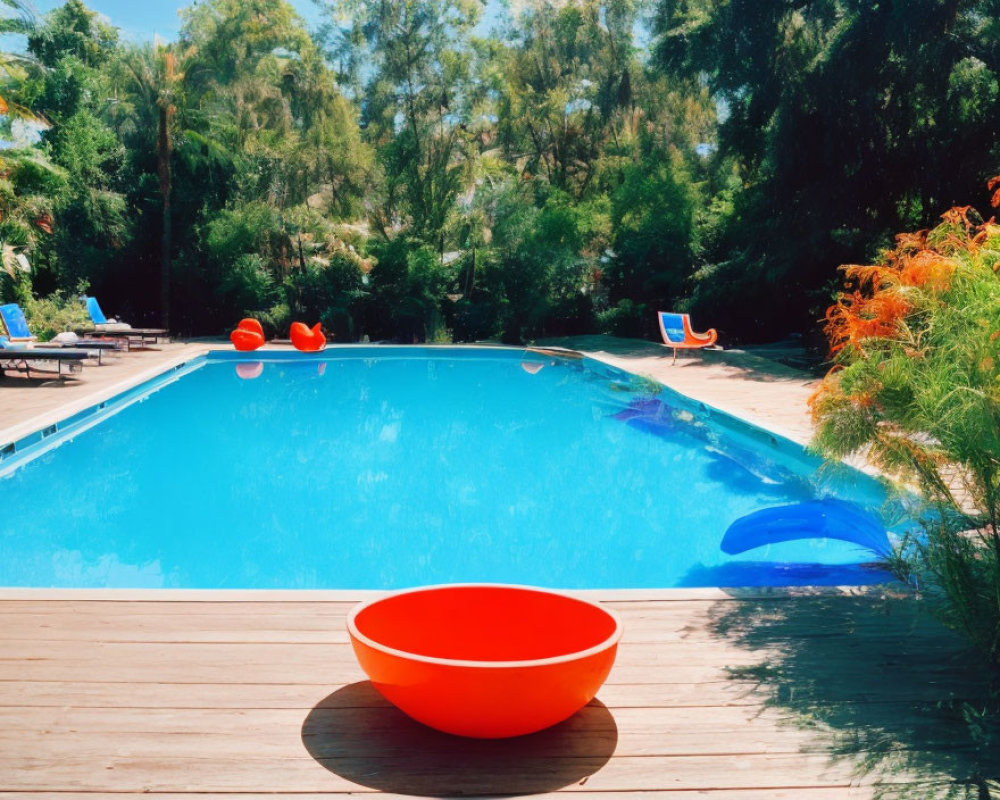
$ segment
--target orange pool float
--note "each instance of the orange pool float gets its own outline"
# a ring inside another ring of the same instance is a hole
[[[476,738],[496,738],[516,736],[542,730],[573,715],[596,695],[613,665],[623,626],[617,616],[599,605],[551,590],[517,586],[477,584],[434,586],[405,590],[359,605],[348,616],[347,627],[357,658],[378,692],[415,720],[444,732]]]
[[[321,323],[316,323],[311,330],[303,322],[293,322],[290,327],[289,337],[294,347],[298,350],[308,352],[315,352],[324,349],[326,342],[326,338],[322,332],[321,327]]]
[[[261,324],[257,320],[250,318],[242,319],[235,330],[230,334],[230,338],[236,350],[241,351],[249,351],[256,350],[266,342]]]

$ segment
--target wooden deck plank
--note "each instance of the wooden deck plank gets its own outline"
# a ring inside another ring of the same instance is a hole
[[[606,791],[590,792],[584,784],[573,796],[581,800],[589,798],[605,800],[853,800],[870,797],[870,789],[862,787],[804,787],[774,788],[765,790],[743,789],[680,791],[671,790],[630,792]],[[94,800],[94,793],[84,792],[24,792],[17,791],[3,794],[4,800]],[[284,798],[301,798],[301,796],[280,792],[270,793],[197,793],[197,800],[280,800]],[[192,800],[192,793],[156,793],[156,800]],[[407,794],[381,793],[380,797],[386,800],[412,800],[413,795]],[[532,795],[533,800],[551,800],[559,795],[555,792],[544,792]],[[476,795],[470,795],[465,800],[476,800]],[[497,797],[496,791],[483,797]]]
[[[328,682],[276,683],[222,683],[104,682],[96,679],[71,681],[0,681],[0,707],[147,708],[230,708],[256,709],[285,708],[309,709],[317,705],[337,705],[336,692],[351,684]],[[759,681],[722,679],[716,681],[683,683],[604,684],[597,698],[610,708],[706,707],[737,705],[760,706],[768,700],[768,688]],[[838,686],[823,692],[822,697],[804,697],[818,709],[830,705],[865,704],[929,704],[951,699],[974,701],[982,696],[973,688],[954,680],[947,685],[931,682],[916,684],[858,682],[855,686]]]
[[[407,758],[243,758],[236,762],[214,757],[209,749],[202,758],[144,758],[106,754],[101,758],[68,756],[0,759],[0,772],[5,790],[22,790],[38,787],[49,791],[136,792],[247,792],[278,785],[284,793],[356,792],[380,790],[426,795],[511,793],[524,794],[555,790],[576,791],[583,785],[590,791],[626,791],[767,788],[798,786],[843,787],[860,784],[852,764],[831,763],[829,756],[803,754],[654,757],[576,758],[561,759],[490,756],[479,759],[418,756]],[[886,776],[893,782],[904,782],[903,775]]]
[[[49,800],[150,792],[175,800],[186,796],[244,798],[385,792],[391,795],[483,795],[566,792],[607,797],[732,800],[870,798],[875,782],[937,781],[944,777],[935,758],[922,758],[920,748],[953,746],[922,709],[951,697],[976,697],[977,687],[954,666],[961,650],[910,599],[824,598],[608,603],[622,613],[626,630],[618,661],[598,700],[561,726],[531,737],[499,743],[457,739],[425,729],[386,704],[363,678],[344,633],[344,619],[353,602],[283,602],[0,600],[0,796]],[[890,751],[900,751],[903,766],[861,765],[867,751],[841,748],[840,732],[810,720],[810,702],[821,720],[832,707],[847,718],[849,732],[866,719],[891,722],[901,734],[896,742],[875,728]],[[797,676],[795,704],[780,703],[781,670],[811,671],[817,678]]]
[[[34,680],[74,681],[85,671],[109,681],[222,683],[229,682],[270,683],[296,683],[347,682],[363,678],[349,645],[325,645],[201,644],[179,643],[171,644],[125,643],[96,644],[33,642],[6,643],[0,656],[0,681],[23,679],[25,663],[30,662]],[[699,683],[723,680],[735,669],[750,670],[770,655],[771,651],[728,651],[724,647],[707,645],[680,648],[635,645],[623,648],[607,682],[614,684],[653,683]],[[890,680],[897,670],[896,658],[859,665],[856,649],[846,647],[829,658],[829,668],[839,667],[844,674],[862,674],[869,680]],[[919,649],[896,651],[899,659],[927,660],[926,679],[945,686],[957,679],[948,665],[934,663],[934,654]]]
[[[205,722],[205,730],[172,730],[170,725],[152,725],[144,731],[141,724],[94,730],[84,725],[80,717],[71,729],[58,725],[36,728],[32,733],[0,733],[0,752],[5,759],[31,758],[41,749],[77,758],[99,758],[108,752],[131,757],[175,759],[211,757],[237,763],[245,758],[371,757],[373,748],[365,737],[378,736],[383,745],[378,748],[379,758],[405,758],[426,743],[428,731],[402,721],[394,710],[387,708],[384,713],[308,714],[306,730],[302,726],[302,713],[296,714],[296,721],[278,720],[270,727],[261,727],[255,712],[228,720],[197,718]],[[820,736],[791,726],[777,727],[775,719],[698,721],[698,714],[689,715],[685,724],[675,717],[651,716],[637,710],[631,715],[598,708],[583,711],[560,735],[513,742],[501,749],[506,757],[594,758],[613,750],[616,756],[704,756],[821,753],[826,741]],[[479,756],[488,749],[477,742],[448,742],[454,755]],[[333,726],[350,726],[355,733],[347,735]]]
[[[138,610],[127,617],[128,625],[121,625],[118,615],[104,615],[93,611],[72,615],[58,611],[47,613],[23,613],[0,618],[0,641],[35,640],[63,641],[134,642],[327,643],[336,644],[348,642],[343,613],[274,614],[266,612],[185,615],[152,613]],[[712,630],[713,620],[688,610],[681,614],[622,613],[623,622],[633,643],[674,642],[705,642],[718,640],[718,634]],[[870,636],[894,644],[913,637],[915,631],[932,624],[930,620],[914,619],[902,630],[887,631],[882,620],[863,619],[844,626],[855,642]],[[795,639],[836,636],[843,631],[826,629],[796,631]]]
[[[104,709],[13,707],[0,709],[0,742],[7,743],[2,752],[28,734],[15,729],[26,720],[45,737],[61,734],[151,734],[190,735],[217,734],[245,744],[258,735],[276,731],[301,731],[304,718],[313,733],[322,733],[339,725],[384,730],[403,725],[411,727],[401,713],[375,695],[367,683],[351,685],[350,691],[355,695],[363,690],[367,705],[312,708],[304,716],[301,709],[184,709],[182,714],[176,709]],[[648,743],[643,752],[656,753],[658,747],[675,747],[673,738],[700,732],[748,730],[765,724],[770,730],[789,718],[780,711],[749,706],[736,706],[614,709],[613,720],[604,704],[594,704],[581,710],[570,726],[586,733],[628,727],[631,731],[649,729],[663,730],[663,740]],[[416,736],[425,730],[413,726],[407,735]]]
[[[140,709],[47,709],[11,708],[0,719],[0,753],[4,758],[32,757],[40,748],[77,757],[110,753],[146,758],[198,758],[210,751],[214,757],[234,761],[256,757],[302,758],[304,743],[313,757],[367,757],[375,750],[379,758],[405,758],[428,743],[428,731],[389,706],[380,707],[297,709],[282,711],[251,709],[214,710]],[[551,736],[529,737],[503,744],[505,756],[565,758],[597,757],[612,750],[616,756],[704,756],[825,753],[830,743],[824,726],[802,727],[787,712],[746,706],[669,709],[612,709],[596,704],[582,710]],[[950,747],[954,744],[946,733],[939,735],[921,714],[902,711],[899,718],[913,729],[923,727],[922,746]],[[494,748],[494,744],[448,738],[447,745],[451,754],[476,756]],[[907,749],[901,742],[894,749]]]
[[[317,705],[335,706],[340,704],[335,693],[347,684],[321,681],[285,684],[223,683],[187,683],[76,681],[17,680],[0,682],[0,707],[113,708],[225,708],[258,709],[281,708],[309,709]],[[755,682],[722,679],[713,683],[669,684],[646,683],[636,684],[605,684],[598,698],[610,708],[645,707],[707,707],[721,705],[760,705],[762,700]],[[872,693],[867,693],[860,699],[867,699]],[[914,699],[911,693],[903,701]]]

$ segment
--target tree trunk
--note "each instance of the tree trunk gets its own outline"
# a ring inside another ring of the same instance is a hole
[[[162,231],[160,257],[160,306],[161,326],[169,330],[170,325],[171,241],[171,190],[172,186],[170,124],[171,108],[162,106],[159,111],[158,154],[158,174],[163,205],[162,218]]]

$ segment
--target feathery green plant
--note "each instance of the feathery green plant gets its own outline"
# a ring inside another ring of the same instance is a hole
[[[843,267],[851,290],[843,293],[827,315],[827,329],[836,363],[811,402],[818,430],[813,446],[833,459],[861,452],[873,465],[918,487],[930,507],[923,535],[903,544],[894,563],[901,577],[915,579],[945,623],[963,634],[1000,669],[1000,275],[1000,225],[983,221],[968,207],[949,210],[935,229],[897,236],[897,248],[885,253],[881,265]],[[1000,205],[1000,190],[993,198]]]

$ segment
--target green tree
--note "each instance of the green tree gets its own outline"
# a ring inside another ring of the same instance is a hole
[[[77,0],[71,0],[44,17],[28,36],[28,51],[41,69],[34,71],[21,86],[20,97],[49,121],[40,135],[53,164],[61,168],[66,178],[60,185],[51,184],[50,200],[55,220],[53,238],[45,242],[36,261],[68,289],[75,289],[78,281],[92,282],[110,270],[115,255],[130,237],[130,227],[121,181],[125,152],[114,131],[106,124],[106,113],[111,101],[111,86],[104,69],[117,48],[117,33]]]
[[[296,269],[300,275],[321,266],[325,251],[339,241],[316,217],[349,218],[360,211],[371,159],[360,137],[356,112],[338,90],[335,78],[306,32],[302,21],[284,0],[211,0],[188,11],[179,46],[192,55],[185,71],[185,102],[178,115],[183,131],[177,180],[183,185],[184,213],[199,236],[186,239],[182,270],[189,282],[188,292],[214,294],[235,305],[227,314],[250,312],[249,297],[266,306],[276,301],[276,292]],[[273,222],[262,231],[262,242],[228,254],[206,243],[227,235],[225,226],[237,226],[251,208]],[[300,290],[289,293],[289,313],[305,311]],[[228,274],[238,255],[244,256],[234,277]],[[261,269],[269,280],[257,280]]]
[[[525,9],[512,26],[501,82],[496,86],[501,97],[499,107],[499,137],[507,158],[529,174],[541,174],[550,185],[581,198],[592,187],[602,167],[602,155],[607,145],[616,145],[624,152],[621,139],[636,109],[633,84],[641,70],[634,53],[633,34],[637,14],[631,0],[575,0],[563,4],[542,0]]]
[[[28,140],[30,134],[23,130],[17,131],[16,126],[28,123],[37,131],[45,128],[46,122],[16,99],[23,92],[25,82],[38,75],[38,65],[31,57],[9,52],[0,52],[0,129],[7,142],[0,161],[0,267],[5,275],[0,295],[23,301],[30,299],[30,280],[16,258],[19,251],[31,251],[41,233],[52,233],[52,207],[50,195],[63,189],[65,174]],[[37,20],[30,6],[17,0],[2,0],[7,13],[0,16],[0,32],[7,34],[30,34],[36,30]]]
[[[175,118],[183,89],[185,70],[194,61],[190,50],[179,59],[174,48],[154,44],[124,49],[119,59],[125,89],[131,94],[133,111],[138,114],[140,129],[155,132],[158,187],[162,206],[159,258],[160,273],[159,288],[160,322],[164,328],[170,328],[170,307],[173,168],[172,157],[176,132]]]
[[[705,253],[707,280],[698,287],[696,300],[743,333],[776,333],[809,326],[825,303],[836,264],[862,260],[888,241],[892,231],[929,224],[938,209],[975,196],[1000,157],[998,83],[1000,52],[994,5],[986,0],[890,2],[851,0],[755,3],[748,0],[665,0],[659,4],[656,59],[668,77],[704,80],[721,110],[719,169],[724,178],[735,165],[738,189],[716,207],[726,210],[711,251]],[[728,192],[724,181],[715,188]]]
[[[457,195],[467,186],[476,154],[475,142],[470,129],[471,113],[479,93],[472,79],[473,54],[469,36],[483,5],[477,0],[379,0],[370,4],[345,0],[327,5],[333,20],[351,18],[351,25],[334,29],[329,46],[334,47],[346,40],[364,48],[364,69],[370,73],[365,87],[363,124],[378,156],[380,198],[369,211],[380,233],[388,236],[405,223],[411,235],[443,252],[448,219]]]
[[[612,195],[613,243],[617,256],[608,269],[607,282],[612,294],[611,300],[626,299],[639,300],[651,306],[670,304],[685,293],[687,280],[693,270],[694,208],[696,196],[691,189],[685,172],[667,159],[650,156],[637,163],[631,164],[625,169],[622,182]]]
[[[97,68],[107,62],[118,43],[117,29],[100,21],[96,13],[88,9],[81,0],[68,0],[47,15],[44,26],[32,26],[28,36],[28,50],[42,65],[52,68],[66,57],[74,56],[87,68]]]

